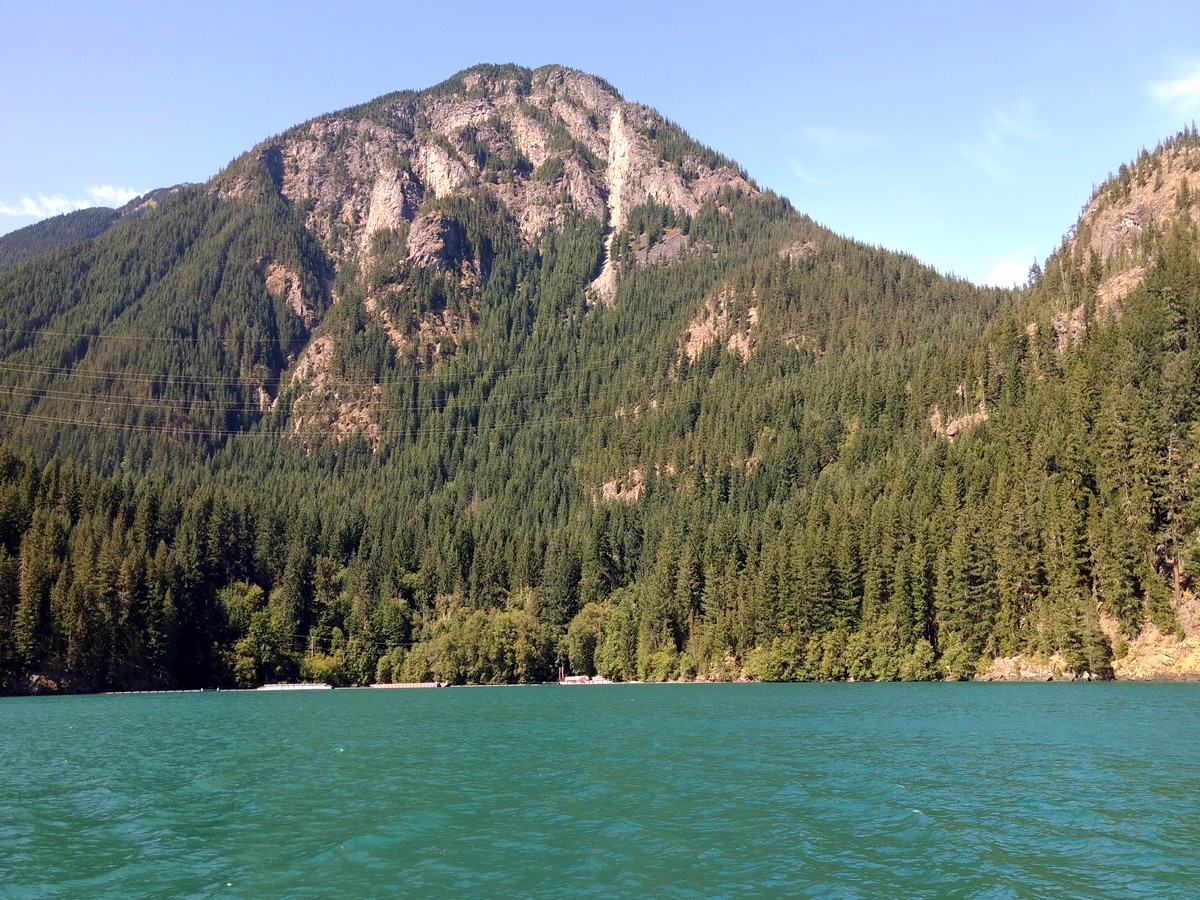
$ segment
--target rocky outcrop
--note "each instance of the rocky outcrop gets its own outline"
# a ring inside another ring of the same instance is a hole
[[[368,202],[364,233],[368,238],[382,229],[399,227],[402,223],[413,221],[424,199],[424,187],[408,170],[393,171],[385,169],[376,179]]]
[[[339,441],[356,433],[363,436],[376,447],[380,437],[377,409],[381,394],[381,386],[347,382],[336,375],[333,364],[334,346],[330,336],[318,336],[306,347],[293,370],[289,385],[294,389],[290,418],[292,434],[302,442],[312,436],[327,437],[331,435]]]
[[[600,486],[599,499],[606,502],[615,502],[627,505],[635,502],[640,496],[644,486],[644,474],[642,468],[636,468],[629,471],[625,476],[608,481]]]
[[[1145,154],[1131,166],[1122,166],[1118,174],[1097,190],[1082,213],[1070,246],[1072,250],[1079,249],[1087,262],[1094,255],[1110,268],[1118,268],[1102,281],[1098,290],[1103,312],[1119,312],[1119,302],[1140,283],[1145,268],[1138,263],[1142,241],[1148,231],[1165,232],[1177,218],[1185,217],[1200,226],[1200,146],[1191,141],[1173,141],[1157,148],[1153,154]]]
[[[302,321],[306,329],[313,329],[319,321],[322,312],[326,305],[324,298],[308,296],[304,293],[302,279],[295,272],[272,260],[266,259],[260,263],[260,269],[263,273],[266,287],[269,293],[284,299],[292,310]]]
[[[1200,146],[1180,143],[1164,147],[1130,167],[1122,166],[1122,172],[1097,191],[1083,212],[1077,231],[1087,250],[1105,260],[1129,254],[1147,229],[1165,230],[1178,216],[1187,215],[1195,224],[1200,224],[1200,191]]]
[[[1057,654],[1047,657],[1030,656],[1022,654],[1009,657],[999,657],[993,660],[986,670],[976,676],[975,681],[994,682],[998,681],[1011,682],[1037,682],[1060,681],[1093,680],[1086,672],[1082,676],[1068,670],[1064,657]]]
[[[613,252],[616,233],[625,226],[631,209],[650,200],[693,216],[704,201],[728,189],[755,195],[758,190],[730,166],[709,167],[700,162],[698,153],[684,159],[682,165],[664,161],[655,153],[649,133],[660,127],[669,127],[656,114],[644,107],[627,104],[615,105],[610,117],[606,177],[609,234],[606,246],[606,258],[601,272],[592,286],[592,294],[602,304],[611,303],[615,296],[617,274],[614,269]]]
[[[929,418],[930,426],[935,434],[952,442],[956,436],[988,420],[988,414],[986,403],[981,400],[978,409],[954,415],[944,416],[939,406],[934,404]]]
[[[1184,132],[1158,146],[1152,153],[1144,151],[1132,165],[1124,165],[1095,191],[1075,224],[1046,265],[1045,277],[1051,280],[1051,290],[1071,299],[1052,312],[1051,323],[1059,355],[1081,340],[1091,325],[1119,321],[1125,299],[1141,284],[1154,253],[1157,238],[1182,220],[1200,226],[1200,143],[1194,133]],[[1029,323],[1030,336],[1037,334],[1037,325]]]
[[[736,298],[730,290],[724,289],[713,299],[709,299],[689,325],[680,342],[679,359],[694,363],[708,346],[719,341],[724,343],[726,351],[746,362],[753,351],[755,332],[759,316],[755,297],[740,315],[737,310]]]
[[[445,215],[434,213],[420,217],[414,221],[408,236],[408,262],[414,265],[446,271],[460,268],[466,255],[466,236],[461,224]]]
[[[1186,638],[1200,639],[1200,598],[1185,595],[1175,612],[1176,618]]]
[[[933,433],[937,436],[952,442],[955,437],[987,421],[989,416],[986,400],[980,397],[975,408],[971,408],[973,399],[969,399],[966,385],[959,384],[955,391],[957,399],[954,404],[956,408],[954,412],[943,412],[939,404],[933,403],[928,420]]]
[[[590,293],[598,303],[613,302],[618,280],[611,253],[613,236],[624,227],[630,210],[652,199],[683,214],[693,215],[705,200],[728,189],[752,194],[758,191],[734,166],[716,161],[651,109],[624,101],[610,87],[592,76],[553,65],[528,74],[527,85],[518,72],[495,74],[479,69],[460,74],[461,90],[400,95],[368,113],[354,109],[321,117],[261,146],[249,158],[216,179],[214,189],[233,197],[246,193],[263,172],[284,196],[305,210],[307,223],[339,266],[347,259],[369,260],[372,234],[416,220],[431,200],[479,191],[491,192],[508,208],[526,241],[535,241],[574,215],[602,220],[609,229],[606,258]],[[675,237],[648,250],[649,262],[665,262],[682,252],[686,243]],[[655,142],[659,134],[670,134],[676,148],[669,161]]]
[[[1120,656],[1113,661],[1115,676],[1120,680],[1157,681],[1200,680],[1200,637],[1165,634],[1151,624],[1136,638],[1125,644],[1119,644]]]
[[[629,210],[651,199],[692,215],[706,198],[729,188],[753,194],[757,190],[730,164],[712,165],[698,146],[679,161],[663,160],[650,135],[675,128],[651,109],[623,101],[612,89],[593,76],[554,66],[528,73],[528,85],[515,73],[491,76],[481,69],[460,74],[462,90],[405,94],[366,113],[360,108],[323,116],[257,148],[248,159],[217,178],[213,188],[227,195],[243,195],[263,170],[284,196],[305,209],[309,227],[323,240],[336,260],[368,252],[371,233],[415,220],[429,200],[480,190],[492,192],[506,204],[527,239],[534,240],[571,214],[603,219],[613,230],[623,227]],[[561,173],[548,181],[534,178],[534,173],[552,157],[561,163]]]
[[[786,260],[791,263],[795,263],[807,259],[816,255],[817,251],[816,245],[811,241],[806,241],[790,244],[781,249],[778,254],[780,258]]]
[[[648,236],[644,234],[639,237],[638,244],[634,252],[635,265],[639,268],[669,263],[680,257],[687,251],[690,244],[689,238],[678,229],[667,229],[659,239],[651,243]]]
[[[1182,634],[1166,633],[1150,623],[1134,638],[1127,640],[1120,633],[1118,623],[1099,609],[1100,626],[1113,652],[1112,677],[1122,681],[1200,681],[1200,599],[1188,598],[1181,606],[1177,614]],[[975,679],[983,681],[1052,681],[1095,680],[1091,673],[1075,673],[1069,670],[1062,655],[1041,657],[1019,654],[1015,656],[997,658]]]

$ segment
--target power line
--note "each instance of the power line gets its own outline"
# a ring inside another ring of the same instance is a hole
[[[202,376],[191,376],[166,372],[148,372],[142,373],[113,370],[91,370],[69,367],[41,366],[0,361],[0,370],[22,375],[39,375],[52,378],[59,377],[137,381],[166,380],[168,384],[215,385],[229,384],[245,385],[254,375]],[[593,372],[612,370],[622,364],[619,359],[607,363],[591,364],[550,364],[539,367],[512,369],[501,367],[472,374],[461,372],[398,373],[393,382],[425,382],[462,380],[473,378],[477,380],[531,378],[548,374],[565,375],[586,371]],[[382,385],[382,380],[339,378],[337,384],[352,387]],[[278,374],[282,380],[285,370]]]
[[[224,413],[219,405],[227,398],[213,397],[136,397],[115,396],[79,391],[68,391],[52,387],[44,388],[22,385],[8,388],[14,397],[22,397],[36,401],[42,398],[80,405],[96,404],[114,407],[119,410],[153,411],[158,410],[175,411],[193,416],[198,412]],[[373,403],[372,408],[391,414],[429,415],[434,413],[459,411],[471,398],[463,398],[461,391],[457,391],[440,401],[414,399],[410,404],[393,404]],[[508,399],[513,403],[523,402],[537,402],[548,399],[559,386],[550,386],[527,394],[517,395]],[[247,409],[239,404],[236,398],[228,398],[228,412],[268,413],[256,407]],[[480,398],[480,403],[492,402],[499,405],[501,401],[492,399],[494,393],[486,400]]]
[[[191,426],[153,425],[86,420],[36,414],[22,414],[9,411],[0,411],[0,417],[12,420],[78,427],[128,431],[170,437],[225,438],[232,437],[280,439],[286,437],[304,439],[312,434],[296,427],[289,430],[271,429],[257,429],[237,430]],[[423,437],[448,437],[466,431],[478,433],[520,428],[526,423],[512,422],[500,422],[489,424],[459,422],[455,425],[435,429],[418,426],[413,436],[417,442]],[[612,412],[585,415],[542,419],[536,423],[543,427],[614,419]],[[379,429],[373,432],[362,431],[366,436],[379,439],[409,436],[413,429]]]
[[[0,332],[6,335],[32,335],[36,337],[54,337],[70,339],[85,339],[89,341],[102,340],[126,340],[139,342],[162,343],[198,344],[206,339],[212,342],[224,343],[224,339],[210,333],[199,330],[192,336],[176,335],[178,336],[136,334],[52,331],[45,329],[27,329],[5,328]],[[290,346],[301,341],[297,338],[287,342],[278,338],[264,337],[254,340],[258,344],[273,346]]]

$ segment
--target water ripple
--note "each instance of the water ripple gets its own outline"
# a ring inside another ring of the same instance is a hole
[[[835,897],[1197,895],[1200,885],[1190,861],[1200,840],[1200,779],[1192,757],[1200,738],[1193,685],[876,685],[722,686],[713,685],[402,692],[338,691],[307,695],[223,694],[27,699],[0,703],[0,896],[307,896],[647,894],[668,897],[778,895]]]

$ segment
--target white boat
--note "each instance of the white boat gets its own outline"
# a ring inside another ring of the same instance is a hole
[[[431,682],[388,683],[372,683],[369,687],[373,689],[411,689],[440,688],[448,686],[448,682],[442,681],[435,681]]]
[[[291,691],[314,690],[328,690],[333,688],[327,683],[322,682],[318,683],[275,683],[265,684],[257,688],[258,691]]]

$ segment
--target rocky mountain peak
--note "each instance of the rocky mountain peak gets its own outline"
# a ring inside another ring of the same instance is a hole
[[[757,189],[734,164],[690,139],[677,127],[650,108],[627,102],[609,85],[597,77],[556,65],[530,70],[512,66],[478,66],[423,92],[402,92],[312,120],[260,145],[215,179],[212,187],[224,196],[240,196],[263,181],[305,211],[307,225],[319,237],[336,263],[348,258],[369,259],[373,233],[415,221],[430,200],[480,192],[491,193],[507,207],[526,241],[533,241],[577,215],[599,219],[613,232],[622,228],[631,209],[651,199],[683,213],[693,214],[705,200],[727,189],[756,194]]]
[[[305,227],[319,241],[335,271],[363,284],[354,301],[387,335],[396,353],[431,366],[454,354],[460,340],[471,331],[489,274],[489,259],[468,239],[465,225],[454,217],[467,209],[497,208],[525,244],[536,244],[582,218],[601,223],[605,249],[587,295],[593,303],[611,304],[617,294],[618,257],[630,242],[620,238],[635,211],[651,203],[681,216],[695,215],[705,201],[728,191],[757,196],[758,190],[734,163],[689,138],[681,129],[650,108],[627,101],[603,79],[559,65],[529,70],[511,65],[473,67],[421,92],[403,91],[305,122],[251,150],[213,180],[209,189],[224,197],[280,196],[302,213]],[[315,340],[299,361],[313,392],[335,381],[324,343]],[[633,264],[669,261],[687,251],[685,236],[677,234],[652,251],[646,246]],[[309,308],[289,292],[293,282],[269,267],[262,268],[272,295],[288,297],[293,309]],[[410,275],[426,286],[415,294],[407,285]],[[371,407],[369,397],[353,409]]]

